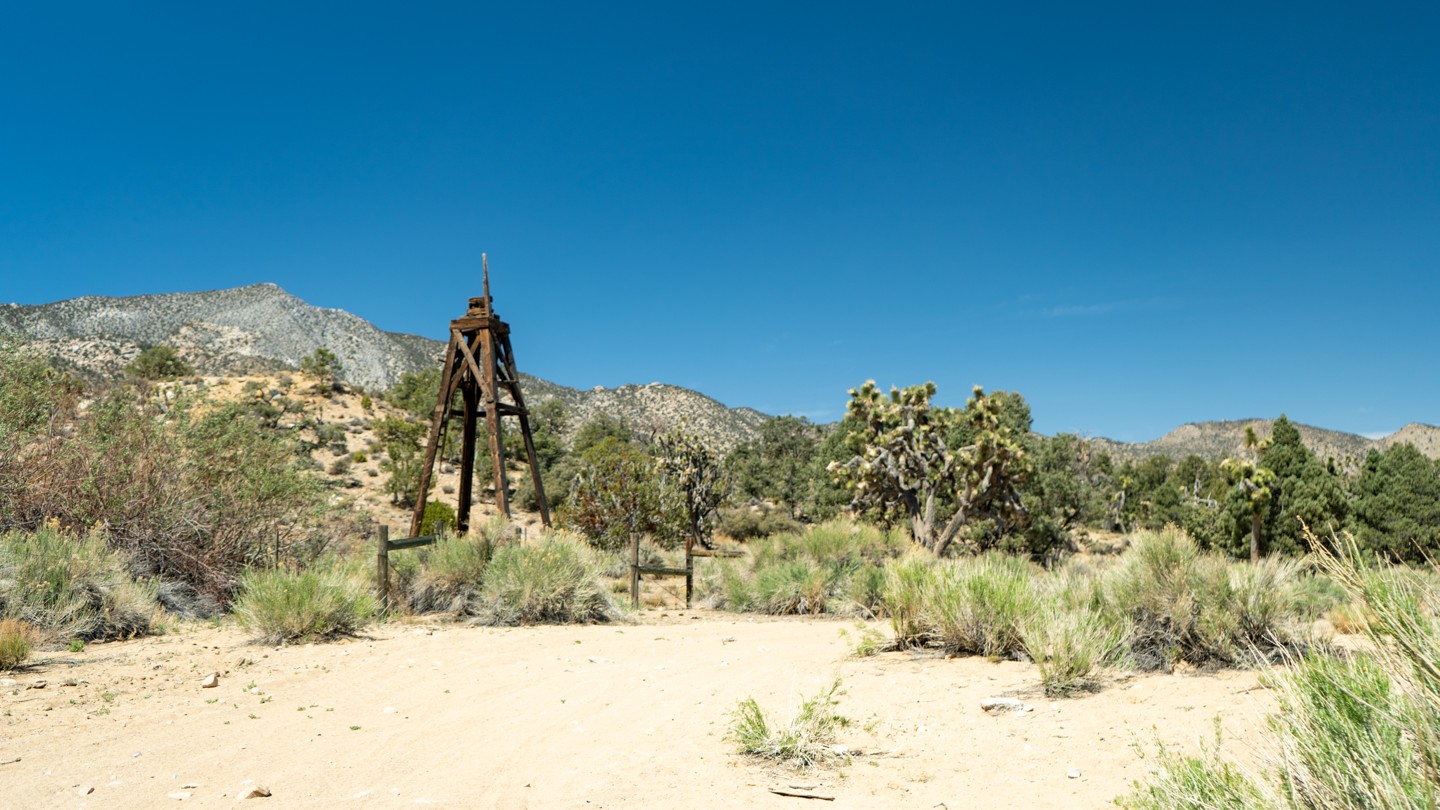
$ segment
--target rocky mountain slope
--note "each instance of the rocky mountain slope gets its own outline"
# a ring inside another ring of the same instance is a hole
[[[1129,443],[1100,438],[1089,440],[1095,445],[1107,451],[1113,458],[1138,460],[1159,455],[1180,459],[1192,454],[1211,459],[1218,459],[1244,454],[1245,428],[1250,425],[1260,439],[1268,438],[1274,420],[1253,419],[1207,422],[1186,424],[1153,441]],[[1440,427],[1413,423],[1384,438],[1377,439],[1295,423],[1303,442],[1322,459],[1361,459],[1371,449],[1383,450],[1395,444],[1410,443],[1430,458],[1440,458]]]
[[[96,376],[115,376],[146,346],[170,344],[203,375],[238,374],[292,369],[318,348],[328,348],[340,358],[347,382],[378,391],[393,385],[403,373],[438,367],[445,344],[417,336],[383,331],[358,316],[339,310],[313,307],[271,283],[225,290],[115,298],[90,296],[37,306],[0,304],[0,333],[22,337],[71,367]],[[566,404],[575,427],[602,413],[624,419],[642,433],[654,433],[682,423],[722,451],[754,437],[767,416],[751,409],[732,409],[695,391],[658,383],[578,390],[526,375],[522,383],[531,406],[555,397]],[[1188,424],[1152,442],[1126,443],[1100,438],[1090,440],[1118,459],[1137,459],[1163,454],[1177,459],[1193,453],[1213,459],[1234,455],[1242,451],[1245,427],[1252,424],[1262,438],[1269,435],[1271,420],[1237,420]],[[1410,442],[1430,457],[1440,457],[1440,428],[1416,423],[1380,440],[1298,424],[1303,439],[1320,457],[1358,458],[1371,448],[1382,449],[1399,442]]]
[[[341,361],[345,381],[373,390],[387,389],[405,373],[438,367],[446,344],[421,337],[382,331],[362,318],[341,310],[313,307],[273,284],[259,284],[227,290],[124,297],[87,296],[39,306],[0,304],[0,333],[24,338],[65,364],[91,376],[117,376],[146,346],[171,345],[203,375],[240,374],[294,369],[318,348],[329,348]],[[524,374],[522,386],[531,407],[553,397],[564,401],[576,427],[601,413],[621,418],[643,433],[659,432],[681,423],[722,451],[751,438],[768,417],[751,409],[731,409],[706,396],[684,388],[658,384],[581,391]]]

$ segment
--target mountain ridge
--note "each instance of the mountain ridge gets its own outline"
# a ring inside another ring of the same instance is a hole
[[[376,391],[391,387],[403,374],[438,367],[446,344],[419,336],[382,330],[359,316],[340,309],[314,307],[270,282],[228,289],[122,297],[84,296],[41,305],[0,304],[0,333],[21,337],[65,364],[92,375],[117,376],[140,351],[152,345],[170,344],[201,373],[215,375],[293,370],[318,348],[329,348],[341,360],[344,380]],[[659,383],[581,390],[522,373],[522,387],[531,406],[553,398],[563,401],[574,427],[602,413],[623,418],[640,434],[661,432],[682,424],[723,452],[755,437],[768,416],[751,408],[731,408],[697,391]],[[1261,439],[1269,435],[1273,419],[1244,419],[1189,423],[1149,442],[1123,442],[1101,437],[1086,439],[1118,460],[1139,460],[1163,454],[1178,459],[1193,454],[1216,459],[1243,453],[1245,427],[1253,427]],[[1440,427],[1416,422],[1380,440],[1296,423],[1303,441],[1322,458],[1359,459],[1368,451],[1409,441],[1430,458],[1440,458]]]
[[[391,387],[403,374],[434,368],[441,363],[446,344],[419,336],[385,331],[345,310],[315,307],[269,282],[228,289],[121,297],[84,296],[41,305],[0,304],[0,333],[22,338],[71,368],[99,377],[115,377],[146,347],[169,344],[201,374],[218,375],[293,370],[319,347],[329,349],[341,360],[343,380],[375,391]],[[575,427],[603,413],[622,418],[641,434],[661,432],[682,424],[723,452],[753,437],[769,416],[748,408],[730,408],[699,392],[658,383],[580,390],[522,373],[521,382],[530,406],[555,397],[565,403]]]

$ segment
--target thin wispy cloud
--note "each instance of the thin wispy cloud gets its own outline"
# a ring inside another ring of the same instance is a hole
[[[1142,299],[1125,299],[1106,302],[1058,305],[1039,310],[1038,314],[1045,318],[1099,317],[1116,314],[1151,311],[1169,308],[1174,305],[1175,299],[1163,297]]]

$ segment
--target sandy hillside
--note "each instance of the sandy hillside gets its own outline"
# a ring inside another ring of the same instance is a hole
[[[849,657],[843,622],[797,618],[770,620],[701,611],[650,611],[636,624],[502,629],[398,623],[373,628],[366,637],[333,643],[279,648],[254,646],[235,628],[191,624],[165,636],[41,654],[0,688],[0,805],[9,808],[149,808],[171,806],[345,807],[572,808],[865,808],[1104,807],[1146,769],[1131,743],[1159,738],[1192,752],[1220,716],[1229,753],[1249,749],[1274,701],[1252,673],[1142,675],[1084,697],[1054,703],[1040,695],[1032,665],[893,653],[865,659]],[[749,762],[722,740],[730,711],[747,695],[782,716],[838,673],[846,689],[839,710],[853,721],[842,741],[864,753],[839,770],[799,773]],[[988,716],[978,707],[982,697],[1015,695],[1035,708],[1024,715]],[[833,803],[774,795],[767,789],[790,784],[835,798]],[[203,676],[220,671],[219,687],[201,688]],[[241,799],[259,785],[271,791],[270,798]]]

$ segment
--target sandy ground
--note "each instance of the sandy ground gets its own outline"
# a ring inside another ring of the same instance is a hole
[[[698,611],[648,611],[637,624],[500,629],[393,623],[341,642],[278,648],[252,645],[236,628],[186,625],[166,636],[41,654],[0,689],[0,807],[151,808],[173,805],[307,807],[646,808],[867,808],[1104,807],[1146,771],[1132,744],[1162,739],[1190,752],[1222,722],[1229,753],[1252,748],[1274,699],[1251,672],[1141,676],[1112,683],[1099,693],[1062,701],[1044,699],[1033,665],[897,653],[855,659],[839,631],[849,623],[801,618],[772,620]],[[723,738],[736,701],[752,695],[771,713],[785,716],[838,673],[847,689],[838,708],[853,721],[841,740],[864,753],[842,768],[800,773],[742,758]],[[1017,696],[1035,708],[1024,715],[987,716],[978,706],[988,696]],[[833,802],[777,796],[768,789],[791,784],[834,798]],[[218,688],[201,688],[205,674],[221,672]],[[260,785],[272,792],[270,798],[241,798]]]

